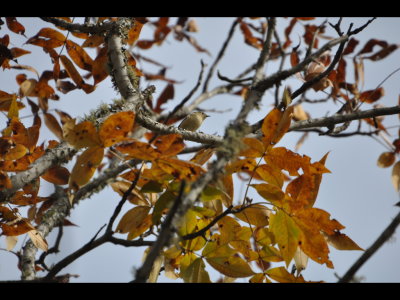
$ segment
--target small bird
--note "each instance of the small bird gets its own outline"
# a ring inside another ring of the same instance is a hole
[[[178,128],[183,129],[190,131],[195,131],[201,126],[203,122],[209,115],[206,114],[202,112],[194,112],[185,117],[185,119],[179,124]]]

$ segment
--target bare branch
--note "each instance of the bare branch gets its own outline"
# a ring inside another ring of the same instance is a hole
[[[214,62],[211,66],[208,73],[203,86],[203,93],[207,91],[208,87],[208,84],[210,80],[217,65],[223,56],[230,41],[233,35],[235,28],[238,24],[238,20],[236,19],[235,19],[231,26],[230,31],[229,29],[228,35],[219,52]]]
[[[347,283],[351,281],[353,277],[356,273],[369,258],[388,240],[394,233],[397,227],[400,223],[400,214],[399,212],[389,225],[381,234],[378,238],[362,255],[351,267],[345,274],[337,283]]]

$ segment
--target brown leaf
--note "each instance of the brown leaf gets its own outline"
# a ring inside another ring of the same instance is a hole
[[[25,31],[25,30],[24,26],[17,21],[15,17],[5,17],[7,26],[9,29],[11,31],[18,34],[24,35]]]
[[[357,55],[363,54],[365,53],[372,52],[374,46],[378,45],[382,47],[382,48],[386,48],[388,45],[388,43],[386,41],[374,39],[370,39],[364,46],[361,50]]]
[[[377,163],[378,167],[385,168],[386,168],[392,165],[395,161],[395,153],[391,152],[383,152],[379,157]]]
[[[372,103],[378,101],[383,95],[384,97],[384,91],[383,87],[377,88],[379,89],[365,91],[360,94],[360,101],[368,103]]]
[[[65,36],[61,33],[58,31],[51,28],[42,28],[36,35],[29,39],[26,43],[36,45],[45,48],[55,48],[59,47],[63,45],[65,41]]]
[[[58,166],[54,166],[56,167],[49,168],[41,177],[45,180],[51,183],[58,185],[64,185],[68,184],[68,182],[70,174],[68,170],[64,167]]]
[[[63,65],[69,76],[74,82],[78,87],[82,88],[83,84],[85,83],[79,72],[78,72],[73,64],[65,55],[61,55],[60,58]]]
[[[342,55],[346,55],[352,53],[357,45],[359,44],[359,41],[357,39],[353,38],[351,38],[348,43],[342,54]]]
[[[81,46],[70,40],[66,40],[66,48],[68,52],[69,55],[75,64],[82,69],[91,72],[92,70],[93,61],[92,59]]]
[[[370,56],[364,58],[374,61],[380,60],[386,57],[397,49],[399,46],[395,44],[393,44],[389,46],[385,48],[384,48],[376,53]]]

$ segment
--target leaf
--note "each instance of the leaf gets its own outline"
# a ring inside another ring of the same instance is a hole
[[[50,130],[52,132],[61,140],[63,139],[63,131],[56,118],[51,114],[46,112],[45,114],[44,112],[44,120],[46,125]]]
[[[287,267],[288,267],[290,262],[293,258],[296,252],[299,242],[300,234],[301,230],[290,216],[282,210],[278,210],[276,214],[272,214],[269,221],[270,223],[270,231],[273,233]]]
[[[308,260],[308,256],[298,247],[295,254],[294,259],[297,272],[297,274],[298,274],[307,267]]]
[[[63,45],[65,40],[65,36],[61,33],[51,28],[42,28],[36,35],[26,41],[27,44],[31,44],[39,46],[45,48],[55,48],[59,47]],[[40,37],[44,37],[44,39],[42,38]]]
[[[144,160],[152,161],[160,157],[160,153],[149,144],[147,143],[132,139],[130,139],[129,142],[116,146],[115,149],[122,153],[127,154],[128,154],[128,159],[132,159],[134,158]]]
[[[386,47],[374,54],[370,56],[364,58],[374,61],[377,61],[382,59],[386,57],[397,49],[399,46],[395,44],[393,44]]]
[[[271,278],[276,281],[280,283],[305,283],[305,282],[302,276],[297,277],[292,274],[291,274],[283,267],[276,267],[278,268],[273,268],[266,271],[265,273]]]
[[[185,147],[182,136],[179,134],[168,134],[166,135],[162,135],[156,138],[157,139],[153,142],[159,152],[160,152],[161,156],[173,156],[179,154]]]
[[[14,47],[10,49],[11,55],[12,53],[13,58],[16,58],[24,55],[32,53],[30,52],[32,51],[25,50],[20,48]],[[15,66],[14,67],[15,69]]]
[[[115,232],[122,233],[129,233],[129,232],[137,230],[137,228],[139,228],[141,224],[148,215],[150,208],[149,206],[137,206],[127,211],[121,219],[116,228]]]
[[[90,180],[97,168],[100,164],[103,158],[104,154],[104,148],[100,147],[90,147],[83,152],[78,158],[71,172],[69,180],[69,186],[75,188],[85,185]]]
[[[40,232],[35,229],[29,231],[28,234],[32,241],[35,246],[36,247],[46,252],[47,252],[48,248],[48,244],[46,240],[45,240]]]
[[[85,121],[75,125],[76,119],[71,119],[67,120],[63,126],[63,136],[65,141],[76,149],[87,147],[92,147],[101,145],[101,143],[97,132],[92,122],[88,121]]]
[[[263,135],[262,141],[265,147],[272,147],[279,142],[279,141],[287,131],[289,129],[293,113],[294,106],[288,106],[284,112],[280,111],[279,109],[275,108],[265,117],[261,128]]]
[[[99,47],[103,42],[104,44],[104,37],[97,35],[91,35],[91,36],[87,38],[83,44],[80,46],[83,48],[87,47],[92,48]]]
[[[251,158],[254,158],[263,156],[265,152],[265,148],[262,142],[259,140],[255,138],[243,138],[242,141],[246,146],[246,148],[245,149],[240,151],[239,156],[243,156]]]
[[[69,177],[70,175],[69,170],[64,167],[60,166],[56,166],[48,169],[41,177],[45,180],[51,183],[58,185],[63,185],[68,184]]]
[[[400,190],[400,161],[397,161],[393,167],[391,176],[391,180],[394,187],[397,192],[399,192]]]
[[[255,274],[250,267],[248,263],[238,256],[233,249],[232,249],[226,244],[219,246],[217,242],[209,241],[202,252],[202,256],[205,257],[207,262],[215,269],[224,275],[235,278],[249,277]]]
[[[205,264],[202,258],[196,258],[187,268],[186,267],[184,272],[181,272],[181,276],[185,283],[211,283],[208,273],[205,269]]]
[[[9,236],[16,236],[21,235],[30,231],[34,229],[34,228],[26,219],[15,217],[15,219],[6,223],[2,223],[1,225],[2,231],[2,235]],[[4,217],[4,212],[3,215]]]
[[[11,31],[18,34],[24,35],[25,31],[25,29],[23,25],[19,23],[15,17],[5,17],[7,26],[9,29]]]
[[[192,181],[196,179],[199,175],[204,173],[206,171],[202,167],[196,164],[190,162],[177,159],[168,157],[164,157],[156,160],[156,164],[165,172],[173,176],[178,179],[183,179]]]
[[[240,28],[244,37],[244,39],[245,43],[260,50],[262,49],[262,44],[263,44],[261,39],[254,37],[247,23],[241,21],[240,24]]]
[[[93,61],[92,59],[81,46],[70,40],[66,40],[66,48],[69,55],[75,64],[82,69],[91,72],[92,70]]]
[[[339,250],[360,250],[364,251],[365,250],[360,247],[351,239],[345,234],[339,232],[335,232],[335,233],[330,235],[326,234],[324,234],[324,235],[327,240],[328,244]]]
[[[310,158],[306,156],[302,156],[287,149],[283,147],[278,147],[276,148],[272,148],[264,158],[267,164],[271,164],[281,169],[288,171],[290,176],[299,176],[298,170],[301,168],[303,169],[304,173],[310,172]]]
[[[266,183],[261,183],[263,184],[251,184],[252,187],[255,188],[259,195],[263,197],[265,199],[269,201],[275,201],[283,199],[284,195],[284,193],[278,186]]]
[[[263,164],[258,166],[256,170],[256,174],[259,175],[260,179],[263,180],[269,184],[275,185],[276,186],[280,188],[282,188],[284,181],[284,176],[280,169],[272,165],[267,164]]]
[[[167,190],[159,197],[154,207],[153,213],[152,216],[152,220],[153,224],[158,224],[160,219],[161,219],[163,212],[167,209],[169,209],[173,202],[176,198],[177,196],[174,192]]]
[[[204,163],[208,161],[215,152],[215,149],[211,148],[204,148],[200,150],[190,159],[190,161],[199,165],[203,165]]]
[[[346,55],[352,53],[357,45],[359,44],[359,41],[357,39],[353,38],[351,38],[348,42],[345,49],[344,50],[342,54],[342,55]]]
[[[106,119],[102,125],[99,131],[99,137],[104,147],[108,147],[113,145],[126,139],[127,135],[131,132],[134,124],[135,118],[135,113],[132,111],[126,111],[113,114]]]
[[[379,157],[377,163],[378,167],[382,168],[386,168],[392,165],[395,161],[395,153],[391,152],[383,152]]]
[[[109,74],[108,64],[108,60],[107,47],[104,47],[100,49],[100,50],[92,65],[92,74],[94,79],[94,83],[95,85],[104,80]]]
[[[6,249],[7,251],[11,251],[14,248],[18,241],[18,237],[16,236],[6,236]]]
[[[77,70],[69,58],[64,55],[61,55],[60,57],[62,65],[63,65],[69,76],[79,88],[82,88],[85,83],[79,72]]]
[[[263,205],[259,204],[255,204],[246,208],[240,212],[235,214],[235,218],[236,217],[245,222],[255,226],[258,227],[264,227],[268,225],[269,223],[270,210],[266,207]],[[238,206],[233,209],[235,210],[241,208]]]
[[[379,89],[365,91],[360,94],[360,98],[359,98],[361,102],[372,103],[376,102],[377,101],[382,97],[384,96],[384,91],[383,87],[377,88]]]
[[[38,82],[36,79],[27,79],[20,84],[19,93],[22,97],[26,96],[27,97],[37,97],[37,92],[35,89]]]

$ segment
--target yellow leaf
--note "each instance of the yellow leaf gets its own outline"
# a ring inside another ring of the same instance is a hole
[[[379,157],[377,163],[378,167],[385,168],[386,168],[392,165],[395,161],[395,153],[391,152],[383,152]]]
[[[148,214],[150,210],[150,207],[146,206],[137,206],[127,211],[121,219],[115,231],[119,233],[127,233],[135,230],[140,227],[141,224],[149,214]]]
[[[99,137],[102,142],[104,147],[108,147],[113,145],[126,139],[127,135],[131,132],[134,124],[135,116],[134,112],[130,111],[125,111],[123,112],[115,113],[107,118],[102,125],[99,131]]]
[[[283,258],[287,267],[293,258],[295,254],[297,248],[299,244],[300,229],[291,217],[286,213],[281,210],[278,210],[277,213],[270,216],[270,230],[274,235],[276,242],[277,242]]]
[[[75,189],[86,184],[90,180],[97,168],[100,164],[103,158],[104,154],[104,148],[100,147],[92,147],[87,149],[78,157],[76,162],[71,172],[69,180],[69,186],[75,188]]]
[[[165,172],[173,176],[178,179],[194,180],[201,174],[206,171],[199,165],[190,162],[177,159],[170,157],[164,157],[156,160],[156,164]]]
[[[392,183],[396,191],[399,192],[400,188],[400,161],[398,161],[393,167],[391,177]]]
[[[255,274],[250,267],[248,263],[238,256],[234,250],[230,248],[227,244],[220,246],[215,242],[210,241],[203,250],[202,254],[206,259],[207,262],[215,269],[224,275],[235,278],[249,277]]]
[[[360,250],[364,251],[365,250],[360,247],[351,239],[345,234],[339,232],[335,232],[335,233],[330,235],[324,234],[324,235],[328,242],[328,244],[339,250]]]
[[[283,283],[305,283],[305,282],[302,276],[297,277],[291,274],[283,267],[276,267],[278,268],[273,268],[266,271],[266,273],[269,277],[278,282]]]
[[[181,276],[185,283],[211,283],[208,273],[205,269],[205,264],[202,258],[197,258],[186,268],[185,268],[184,272],[181,272]]]
[[[14,118],[12,117],[17,117],[18,119],[19,114],[19,110],[17,102],[17,98],[16,94],[13,94],[13,96],[11,104],[8,111],[7,117],[10,119]]]
[[[258,204],[257,204],[249,206],[240,212],[235,214],[236,217],[243,221],[251,224],[257,227],[263,227],[268,225],[269,223],[270,210],[266,207],[264,205]],[[237,209],[240,207],[238,206],[233,209]]]
[[[265,150],[264,146],[262,142],[255,138],[243,138],[242,140],[243,142],[246,146],[246,148],[239,153],[239,156],[243,156],[251,158],[262,157],[265,151]]]
[[[280,188],[282,188],[284,181],[284,176],[281,171],[280,169],[275,166],[271,165],[264,164],[257,166],[256,172],[260,177],[260,178],[268,183],[276,186]]]
[[[275,185],[264,183],[260,184],[251,184],[250,186],[254,187],[257,191],[259,195],[260,195],[265,199],[269,201],[277,201],[283,199],[284,195],[284,193],[280,188]]]

